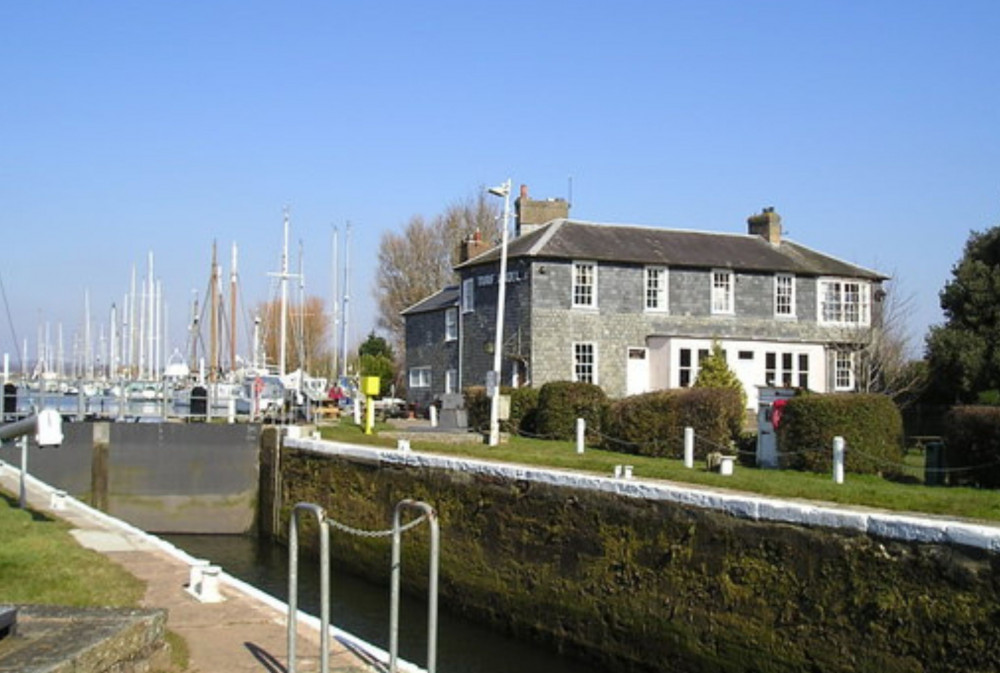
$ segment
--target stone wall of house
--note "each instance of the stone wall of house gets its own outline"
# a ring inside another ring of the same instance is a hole
[[[445,372],[449,369],[459,369],[459,355],[458,340],[446,341],[446,325],[445,310],[437,310],[407,316],[405,337],[407,351],[406,355],[407,377],[410,369],[417,367],[431,367],[431,384],[429,388],[417,388],[407,385],[407,401],[416,404],[421,408],[425,407],[445,393]]]
[[[628,348],[648,346],[651,335],[703,339],[748,340],[822,344],[858,338],[859,330],[820,325],[817,320],[817,278],[796,276],[795,318],[774,318],[774,273],[735,273],[735,315],[712,315],[710,309],[710,269],[669,268],[668,312],[644,312],[644,275],[642,266],[598,263],[597,304],[595,308],[572,308],[572,262],[566,260],[516,259],[510,264],[505,319],[504,383],[511,382],[512,353],[524,357],[532,385],[539,386],[551,381],[573,378],[573,343],[592,342],[597,345],[598,383],[613,397],[625,395]],[[493,363],[492,346],[496,321],[496,264],[466,271],[475,279],[475,312],[462,314],[463,366],[463,386],[482,384]],[[881,308],[880,302],[872,301],[873,320],[878,320]]]
[[[783,510],[781,501],[723,503],[717,493],[698,500],[692,492],[668,500],[640,483],[571,475],[560,480],[539,469],[467,464],[459,459],[422,460],[415,454],[334,448],[327,456],[321,442],[300,441],[284,449],[281,483],[285,524],[290,502],[314,502],[325,507],[330,517],[356,528],[382,531],[390,525],[394,504],[406,497],[425,501],[436,507],[441,529],[440,597],[448,609],[516,635],[546,643],[613,671],[914,673],[1000,670],[1000,624],[997,620],[999,556],[990,549],[997,533],[968,526],[965,534],[985,547],[949,543],[904,520],[892,525],[914,533],[904,540],[885,533],[891,526],[869,513],[823,513],[792,503],[812,525],[747,513]],[[336,565],[385,583],[390,567],[389,541],[336,533],[330,537]],[[426,595],[427,531],[424,525],[403,538],[403,583],[416,595]],[[302,544],[314,543],[315,535],[302,534]]]

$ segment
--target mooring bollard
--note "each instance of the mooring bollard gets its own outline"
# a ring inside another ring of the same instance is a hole
[[[438,418],[437,407],[432,404],[429,407],[429,412],[430,426],[435,429],[438,425]]]
[[[575,427],[576,431],[576,454],[584,454],[584,446],[585,430],[586,424],[584,418],[577,418]]]
[[[55,511],[66,510],[66,499],[67,493],[63,490],[56,490],[52,492],[50,500],[50,509]]]
[[[198,599],[204,603],[214,603],[221,602],[223,598],[219,590],[219,575],[221,571],[221,567],[214,565],[207,565],[202,570],[201,580],[197,594]]]
[[[615,465],[614,470],[614,478],[617,478],[615,479],[621,478],[622,474],[622,470],[623,466],[619,464],[620,465]]]
[[[839,436],[835,436],[833,440],[833,479],[836,484],[842,484],[844,481],[844,460],[845,442],[843,437]]]
[[[410,451],[410,443],[409,439],[401,438],[397,440],[397,450],[407,452],[405,451]]]
[[[694,465],[694,429],[691,427],[685,427],[684,432],[684,466],[689,469],[693,469]]]
[[[633,475],[633,465],[624,465],[624,478],[628,480],[628,479],[632,479]]]

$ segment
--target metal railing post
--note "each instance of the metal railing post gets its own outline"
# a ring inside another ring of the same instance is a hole
[[[296,673],[296,659],[298,587],[298,524],[300,512],[307,511],[314,513],[318,522],[320,538],[320,581],[321,599],[320,603],[321,613],[320,653],[321,673],[329,673],[329,602],[330,598],[329,583],[329,527],[324,509],[318,505],[299,502],[293,509],[289,531],[289,578],[287,644],[288,658],[287,673]]]
[[[390,642],[390,673],[396,673],[398,660],[398,631],[401,565],[401,509],[408,507],[423,511],[430,525],[431,535],[429,556],[428,611],[427,673],[435,673],[436,667],[437,618],[438,610],[439,526],[435,510],[428,503],[407,499],[403,499],[396,505],[393,518],[393,535],[391,569]]]

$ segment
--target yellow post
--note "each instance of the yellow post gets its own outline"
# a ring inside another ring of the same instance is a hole
[[[366,403],[365,434],[372,434],[374,423],[374,398],[378,395],[380,388],[380,381],[379,377],[371,376],[366,376],[361,378],[362,387],[362,391],[366,397]]]

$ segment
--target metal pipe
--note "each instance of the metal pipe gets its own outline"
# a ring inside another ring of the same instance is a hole
[[[287,642],[288,662],[287,669],[288,673],[296,673],[297,616],[298,604],[297,588],[298,584],[298,524],[300,512],[307,511],[314,513],[317,519],[320,535],[320,548],[321,618],[320,651],[321,673],[329,673],[329,527],[324,509],[316,504],[300,502],[293,507],[289,530],[289,580]]]
[[[428,608],[427,662],[426,669],[427,673],[435,673],[436,666],[438,601],[439,527],[435,510],[426,502],[405,499],[396,504],[393,520],[393,542],[391,568],[390,643],[390,673],[396,673],[398,661],[398,629],[401,564],[401,537],[402,529],[400,524],[401,510],[407,507],[421,510],[426,516],[431,528],[431,541],[429,553]]]

